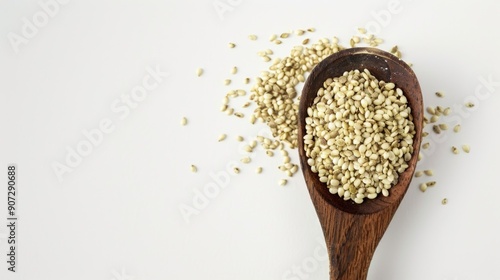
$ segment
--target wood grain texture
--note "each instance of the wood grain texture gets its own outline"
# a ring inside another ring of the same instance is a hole
[[[408,65],[389,53],[373,48],[352,48],[341,51],[326,58],[313,69],[304,86],[299,107],[299,147],[300,163],[308,189],[322,227],[325,238],[330,260],[330,280],[361,280],[366,279],[370,262],[377,246],[407,190],[414,172],[420,148],[423,123],[423,101],[420,87],[415,74]],[[395,83],[397,87],[401,88],[407,98],[411,109],[416,132],[413,144],[413,154],[406,171],[400,174],[398,183],[392,187],[388,197],[380,196],[372,200],[367,199],[361,204],[357,204],[351,201],[345,201],[337,195],[330,194],[325,184],[320,182],[317,174],[312,172],[308,166],[304,148],[303,137],[305,133],[305,119],[307,115],[307,108],[311,106],[316,95],[326,79],[341,76],[344,72],[357,69],[361,71],[366,68],[378,79]]]

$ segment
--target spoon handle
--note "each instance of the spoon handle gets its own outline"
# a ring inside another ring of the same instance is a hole
[[[377,213],[361,215],[357,214],[351,214],[334,208],[329,205],[324,205],[326,211],[317,211],[321,221],[327,221],[323,224],[323,228],[330,261],[330,280],[366,280],[371,260],[377,246],[392,218],[393,207],[389,207]]]

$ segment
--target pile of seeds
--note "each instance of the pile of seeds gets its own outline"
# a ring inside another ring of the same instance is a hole
[[[304,138],[304,148],[312,171],[318,174],[320,181],[326,184],[331,194],[337,194],[345,200],[350,199],[359,204],[363,202],[364,198],[374,199],[381,193],[385,196],[389,196],[389,190],[398,180],[399,175],[406,170],[413,151],[413,138],[415,131],[410,108],[401,89],[395,88],[395,84],[377,80],[366,68],[363,72],[356,70],[346,72],[340,77],[331,78],[326,80],[323,87],[319,89],[311,107],[307,109],[306,128],[306,134]]]
[[[292,48],[288,56],[281,58],[272,58],[274,51],[270,49],[261,50],[257,52],[263,61],[271,63],[269,68],[256,77],[250,91],[249,100],[244,103],[240,112],[232,103],[232,99],[247,96],[247,89],[232,89],[227,92],[222,101],[221,111],[228,115],[243,118],[248,115],[251,123],[255,124],[258,120],[266,124],[270,129],[271,135],[267,137],[260,135],[248,139],[244,150],[249,153],[255,152],[257,147],[264,149],[266,154],[270,157],[274,156],[278,150],[282,157],[282,164],[277,168],[290,177],[298,172],[298,165],[292,163],[285,146],[291,149],[297,148],[298,141],[297,126],[299,97],[297,93],[298,88],[305,80],[308,73],[321,61],[328,56],[343,49],[337,37],[319,39],[316,43],[310,44],[311,38],[300,39],[301,45]],[[421,136],[425,137],[432,133],[440,134],[447,130],[448,126],[453,127],[453,132],[459,132],[461,128],[460,124],[453,124],[441,119],[451,113],[451,109],[447,107],[436,106],[427,108],[428,117],[424,119],[424,132]],[[382,39],[367,33],[366,29],[359,27],[357,35],[352,36],[348,42],[351,48],[361,45],[375,47],[384,42]],[[281,45],[295,36],[307,36],[311,33],[317,31],[313,28],[285,32],[271,35],[269,39],[270,44]],[[222,79],[225,86],[231,86],[235,76],[240,73],[239,69],[235,66],[230,69],[231,78]],[[434,142],[423,139],[422,143],[423,155],[427,155]],[[389,51],[400,59],[402,55],[399,46],[393,46]],[[252,34],[247,37],[251,43],[264,37]],[[423,183],[426,187],[419,188],[423,191],[437,183],[434,181]],[[415,175],[433,176],[431,171],[425,172],[417,171]],[[232,52],[237,49],[237,44],[231,41],[228,45]],[[204,75],[204,69],[198,68],[195,73],[199,77]],[[248,85],[251,81],[250,77],[243,77],[243,84]],[[245,155],[240,161],[245,165],[249,165],[249,161]],[[468,145],[462,145],[462,150],[467,153],[471,150]],[[218,139],[219,143],[227,138],[226,134],[221,134]],[[459,148],[452,146],[451,151],[455,154],[459,153]],[[471,108],[475,105],[469,102],[464,104],[464,108]],[[288,181],[284,179],[278,181],[278,185],[285,185]],[[445,96],[443,92],[437,92],[436,96],[441,99]],[[234,169],[235,175],[240,172],[241,166]],[[264,170],[258,166],[255,172],[260,173]],[[353,197],[354,192],[349,189],[349,196]],[[244,112],[250,108],[254,108],[253,112]],[[186,125],[188,120],[182,120],[181,124]],[[392,179],[397,180],[397,175],[393,174]],[[384,194],[384,187],[379,191]],[[237,141],[244,141],[238,137]],[[340,180],[339,184],[345,185]],[[358,182],[354,179],[353,184]],[[419,159],[423,158],[421,153]]]

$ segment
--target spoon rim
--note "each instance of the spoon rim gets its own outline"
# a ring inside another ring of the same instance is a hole
[[[394,204],[399,205],[409,187],[415,169],[420,147],[423,124],[423,99],[420,86],[416,75],[407,63],[391,54],[376,48],[366,47],[360,47],[342,50],[329,56],[320,62],[317,66],[313,68],[304,85],[299,106],[298,133],[298,144],[301,168],[310,193],[317,192],[324,201],[341,211],[353,214],[371,214],[381,211]],[[365,199],[363,203],[357,204],[350,199],[345,200],[337,195],[330,193],[325,183],[319,182],[319,176],[312,172],[307,162],[307,157],[304,150],[305,120],[307,116],[307,108],[311,106],[313,99],[317,96],[318,85],[322,86],[325,79],[341,76],[343,72],[357,69],[361,71],[366,68],[378,79],[395,83],[397,87],[401,88],[408,101],[416,131],[413,140],[413,153],[411,159],[407,162],[409,166],[403,173],[399,174],[398,182],[391,187],[389,196],[385,197],[381,194],[374,199]],[[345,64],[349,66],[341,69],[334,68]],[[334,72],[340,75],[328,75],[327,72]]]

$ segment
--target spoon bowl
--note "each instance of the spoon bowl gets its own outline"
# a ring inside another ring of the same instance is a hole
[[[322,227],[330,259],[330,280],[361,280],[366,279],[370,262],[376,247],[383,235],[406,192],[411,181],[416,165],[420,148],[423,123],[423,100],[420,87],[416,76],[408,65],[393,55],[375,48],[350,48],[333,54],[322,61],[312,70],[305,83],[302,93],[299,108],[298,132],[300,163],[308,189]],[[307,112],[318,92],[328,78],[339,77],[346,71],[357,70],[368,69],[377,79],[393,83],[402,90],[407,99],[412,114],[416,132],[413,141],[413,153],[406,170],[400,174],[397,184],[390,189],[390,195],[386,197],[381,195],[373,199],[365,199],[363,203],[358,204],[330,193],[325,183],[321,183],[317,174],[312,172],[308,164],[304,148],[304,140]]]

